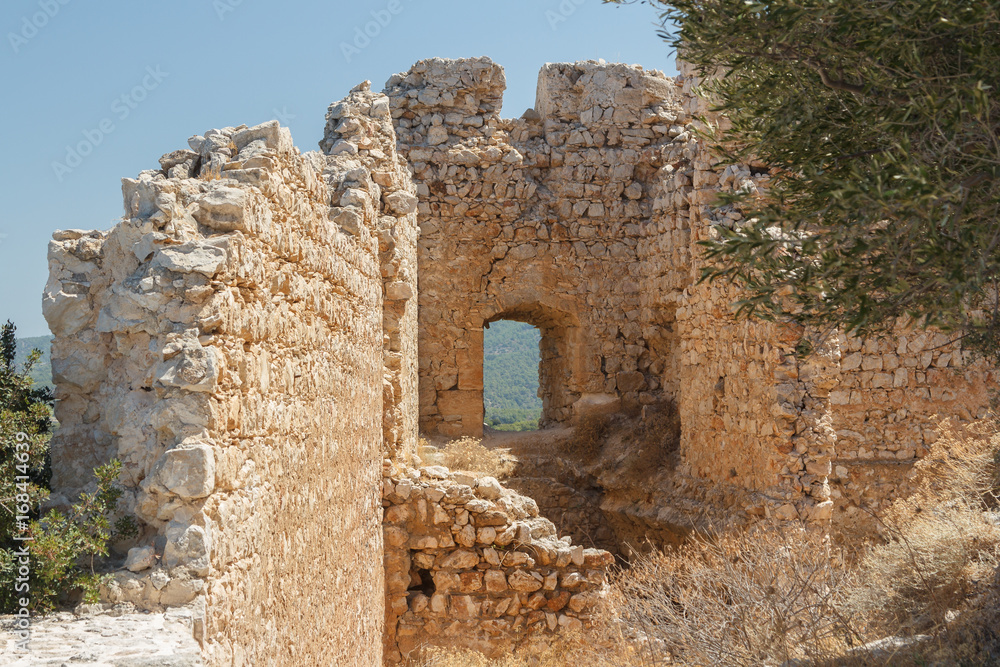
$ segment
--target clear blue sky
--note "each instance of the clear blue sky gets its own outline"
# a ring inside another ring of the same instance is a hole
[[[276,117],[289,127],[301,150],[314,150],[322,134],[326,107],[366,78],[380,91],[388,77],[422,58],[488,56],[505,67],[508,83],[503,115],[516,117],[533,104],[537,72],[543,63],[595,59],[633,63],[675,74],[672,52],[655,36],[655,10],[645,5],[619,7],[600,4],[600,0],[385,0],[344,2],[311,0],[172,0],[163,3],[136,0],[5,0],[0,11],[3,146],[0,176],[0,321],[15,320],[20,337],[48,334],[39,303],[47,275],[46,246],[55,228],[108,229],[122,212],[120,179],[157,166],[159,155],[186,146],[187,137],[219,126],[260,123]],[[385,24],[367,26],[374,36],[367,45],[356,34],[377,17]],[[87,155],[67,154],[67,147],[78,148]]]

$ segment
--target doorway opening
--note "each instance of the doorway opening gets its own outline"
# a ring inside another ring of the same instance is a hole
[[[483,342],[483,391],[484,421],[487,428],[496,431],[533,431],[538,429],[543,407],[542,400],[539,395],[540,347],[542,336],[539,328],[525,322],[510,320],[498,320],[485,324]]]

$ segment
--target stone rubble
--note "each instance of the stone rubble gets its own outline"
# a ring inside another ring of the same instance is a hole
[[[603,592],[607,568],[615,561],[609,552],[572,545],[569,537],[558,538],[553,523],[540,515],[535,501],[504,488],[492,477],[478,477],[433,466],[418,470],[410,468],[385,478],[382,489],[386,577],[386,615],[385,660],[394,665],[426,646],[460,646],[494,654],[519,643],[558,631],[581,630],[591,625],[591,615]]]

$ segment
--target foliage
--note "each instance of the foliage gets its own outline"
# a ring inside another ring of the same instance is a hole
[[[15,362],[17,345],[14,325],[9,322],[0,329],[0,546],[5,548],[12,545],[11,536],[18,532],[17,518],[17,506],[27,503],[30,507],[35,507],[48,496],[48,488],[51,475],[48,454],[48,443],[52,428],[50,405],[52,401],[51,392],[46,388],[35,388],[28,374],[41,355],[37,350],[28,354],[19,371]],[[18,447],[18,433],[25,434],[26,438]]]
[[[509,409],[503,409],[489,410],[486,419],[486,424],[495,431],[531,431],[537,429],[541,413],[541,408],[533,409],[513,408]]]
[[[47,611],[68,600],[77,592],[82,592],[85,599],[93,601],[101,580],[94,570],[94,557],[108,556],[108,546],[114,539],[134,535],[135,527],[130,518],[121,518],[112,525],[111,520],[122,491],[115,483],[121,471],[121,462],[114,461],[95,470],[96,490],[82,495],[67,514],[53,509],[41,518],[37,508],[49,495],[49,442],[53,424],[51,416],[51,391],[48,387],[36,388],[30,372],[42,355],[37,349],[25,356],[19,369],[14,324],[7,322],[0,336],[0,611],[14,611],[17,599],[27,595],[15,589],[18,565],[17,551],[27,544],[31,571],[27,582],[32,611]],[[19,432],[27,435],[19,448]],[[28,537],[23,541],[14,540],[15,536]]]
[[[36,387],[53,387],[51,363],[51,346],[53,336],[45,336],[17,339],[17,350],[15,358],[15,364],[27,373]],[[41,355],[33,364],[27,365],[30,355],[35,350],[41,351]]]
[[[36,572],[37,586],[33,589],[39,609],[50,609],[69,591],[80,588],[86,602],[96,602],[100,585],[106,577],[95,573],[94,558],[109,556],[109,544],[114,540],[131,537],[137,534],[137,528],[131,516],[120,516],[112,525],[111,518],[124,491],[115,483],[121,471],[121,461],[114,460],[93,470],[97,481],[97,489],[90,493],[84,493],[72,507],[68,516],[54,509],[49,511],[42,519],[32,522],[29,531],[34,540],[30,547]]]
[[[741,313],[769,318],[790,317],[825,330],[840,326],[859,336],[888,331],[899,319],[965,336],[965,344],[995,358],[1000,356],[1000,68],[1000,3],[995,0],[878,0],[867,2],[831,2],[827,0],[655,0],[665,7],[663,35],[703,76],[702,92],[732,121],[729,129],[708,128],[716,150],[729,163],[771,168],[769,180],[720,196],[720,206],[737,205],[748,218],[730,227],[716,226],[717,236],[703,244],[715,264],[704,271],[703,279],[728,279],[746,288],[746,298],[738,303]],[[677,32],[665,34],[673,22]]]
[[[503,320],[491,323],[484,333],[484,396],[485,422],[496,430],[534,430],[541,415],[541,401],[538,396],[539,382],[539,351],[540,331],[527,323]]]

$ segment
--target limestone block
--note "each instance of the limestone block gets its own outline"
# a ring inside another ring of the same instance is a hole
[[[439,412],[445,417],[471,415],[481,423],[483,411],[482,396],[481,392],[473,391],[453,390],[451,391],[439,391],[437,401]]]
[[[390,301],[404,301],[413,297],[413,288],[409,283],[403,282],[391,282],[386,285],[386,291],[385,298]]]
[[[63,355],[54,350],[51,363],[54,383],[58,385],[69,385],[84,391],[91,391],[106,376],[106,369],[103,356],[93,349],[74,349],[69,354]]]
[[[445,556],[438,561],[437,566],[443,569],[467,569],[475,567],[479,561],[479,556],[473,551],[462,549],[453,552]]]
[[[400,190],[389,194],[384,197],[388,210],[393,214],[397,216],[403,216],[417,211],[418,198],[414,195],[408,192]]]
[[[508,584],[511,589],[520,593],[534,592],[542,588],[543,582],[539,581],[526,572],[518,570],[507,576]]]
[[[161,486],[170,492],[184,499],[197,499],[210,495],[215,487],[215,465],[214,448],[210,445],[193,442],[188,442],[180,446],[167,451],[156,463],[150,476],[152,483]]]
[[[222,231],[246,230],[246,222],[249,199],[245,190],[238,188],[213,183],[207,192],[194,199],[195,207],[193,211],[194,218],[200,223],[215,230]]]
[[[42,312],[51,331],[58,336],[70,336],[78,332],[89,323],[93,316],[90,302],[86,293],[67,293],[63,288],[63,284],[52,277],[46,285],[42,301]]]
[[[132,572],[139,572],[153,567],[157,561],[155,550],[152,546],[145,546],[143,547],[134,547],[129,550],[124,566],[127,569]]]
[[[281,154],[290,153],[293,147],[293,143],[290,131],[287,127],[281,127],[277,120],[271,120],[256,126],[235,132],[231,138],[237,150],[241,150],[251,142],[261,140],[268,148],[276,151]]]
[[[224,268],[227,259],[226,252],[221,248],[212,245],[196,242],[189,243],[161,248],[155,255],[152,264],[180,273],[199,273],[208,277],[212,277]]]
[[[209,531],[201,526],[195,525],[188,525],[182,521],[174,520],[168,525],[166,531],[166,543],[163,556],[163,564],[170,571],[172,576],[176,576],[175,570],[182,567],[193,574],[199,576],[206,576],[210,570],[211,537]]]
[[[488,476],[477,478],[476,487],[476,494],[487,500],[495,500],[499,498],[503,495],[504,491],[503,487],[496,478]]]
[[[181,353],[161,363],[156,370],[156,380],[165,387],[171,387],[193,392],[211,392],[215,387],[220,370],[219,354],[213,347],[204,347],[186,346]]]
[[[173,578],[163,589],[160,594],[160,603],[165,606],[178,606],[186,604],[194,600],[197,596],[204,588],[204,580],[197,578]]]

